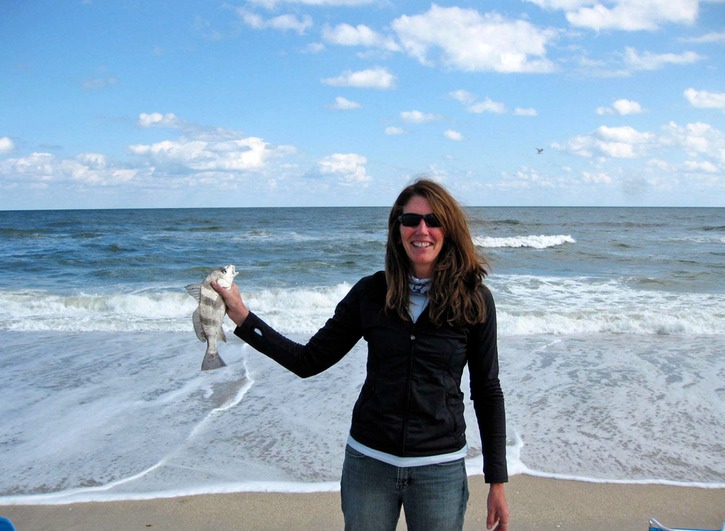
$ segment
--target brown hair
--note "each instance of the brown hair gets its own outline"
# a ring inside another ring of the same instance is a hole
[[[386,247],[385,269],[387,284],[386,309],[397,312],[403,320],[411,320],[408,313],[409,295],[408,279],[411,271],[410,262],[402,243],[398,218],[407,203],[415,196],[423,197],[428,201],[433,212],[443,225],[444,243],[434,265],[434,273],[429,296],[429,314],[432,322],[437,325],[445,322],[451,325],[476,324],[485,321],[486,308],[482,293],[479,288],[488,272],[488,262],[475,248],[469,230],[465,213],[460,205],[443,186],[426,179],[418,179],[401,191],[391,210],[388,222],[388,237]]]

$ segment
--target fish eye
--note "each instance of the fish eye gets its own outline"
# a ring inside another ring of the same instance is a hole
[[[227,269],[226,268],[222,268],[222,270],[221,270],[223,274],[226,274],[227,273]]]

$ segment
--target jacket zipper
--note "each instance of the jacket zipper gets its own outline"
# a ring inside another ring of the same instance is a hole
[[[406,383],[406,397],[405,408],[403,414],[403,425],[401,445],[401,456],[406,456],[407,435],[412,389],[412,377],[414,356],[415,354],[416,328],[415,323],[410,327],[410,346],[408,360],[408,365]]]

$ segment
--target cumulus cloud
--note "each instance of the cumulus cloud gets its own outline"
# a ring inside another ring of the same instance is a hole
[[[385,49],[389,51],[399,51],[400,47],[393,38],[381,34],[364,25],[353,26],[349,24],[340,24],[334,27],[325,26],[322,33],[323,39],[329,43],[346,46],[361,46]]]
[[[701,43],[725,43],[725,32],[710,32],[699,37],[691,38],[686,38],[680,39],[684,42]]]
[[[460,102],[465,106],[467,111],[476,114],[488,113],[501,114],[508,112],[506,105],[501,102],[497,102],[487,97],[479,101],[476,95],[464,90],[458,90],[448,93],[452,98]],[[517,108],[513,114],[525,116],[534,116],[537,114],[535,109]]]
[[[701,56],[693,52],[686,52],[679,54],[668,53],[666,54],[658,54],[650,52],[639,53],[634,48],[626,47],[624,54],[624,63],[628,69],[636,71],[644,70],[646,71],[657,70],[669,65],[683,65],[692,64],[702,59]]]
[[[340,87],[368,88],[385,90],[395,88],[395,77],[385,68],[379,67],[357,71],[344,71],[341,75],[331,78],[326,78],[321,81],[325,84]]]
[[[343,97],[336,97],[335,102],[329,107],[335,110],[353,110],[361,108],[361,104],[357,102],[347,99]]]
[[[694,158],[704,157],[720,166],[721,171],[725,170],[725,133],[708,124],[700,122],[686,124],[682,126],[674,122],[670,122],[663,129],[663,141],[670,147],[678,147],[684,150],[689,157]]]
[[[593,0],[526,0],[544,9],[563,10],[570,25],[597,30],[623,30],[627,31],[646,30],[656,30],[668,23],[691,25],[697,20],[699,4],[698,0],[610,0],[606,2]]]
[[[589,158],[596,156],[630,159],[644,154],[650,149],[656,139],[656,135],[646,132],[640,132],[629,126],[617,127],[600,126],[593,133],[586,135],[577,135],[564,144],[554,143],[554,148],[563,150],[572,154]]]
[[[614,101],[610,107],[600,107],[596,109],[596,113],[600,115],[616,114],[623,115],[638,114],[642,112],[641,105],[637,102],[625,99],[621,99]]]
[[[613,183],[613,178],[605,172],[592,173],[585,171],[582,174],[582,179],[584,183],[591,184],[603,184],[607,185]]]
[[[475,10],[456,7],[443,7],[433,4],[427,13],[412,16],[404,15],[394,20],[391,25],[404,51],[425,65],[431,66],[439,64],[452,69],[467,71],[491,71],[508,73],[521,72],[550,72],[555,69],[553,63],[546,58],[546,48],[557,35],[554,30],[539,28],[524,20],[509,20],[495,13],[482,14]]]
[[[181,126],[182,123],[175,114],[171,113],[162,114],[157,112],[151,113],[140,113],[138,121],[138,126],[143,128],[154,127],[169,127],[173,128]]]
[[[404,122],[417,124],[430,122],[435,121],[440,119],[440,117],[434,114],[430,113],[426,113],[416,110],[410,111],[404,111],[400,113],[400,117]]]
[[[0,137],[0,155],[6,155],[13,152],[15,149],[15,144],[12,138],[8,137],[9,136]]]
[[[102,90],[113,86],[118,83],[118,78],[114,75],[108,72],[105,67],[101,67],[99,70],[97,75],[86,79],[81,84],[84,89],[89,90]]]
[[[0,161],[0,175],[5,176],[7,181],[19,180],[23,186],[40,187],[44,188],[54,184],[66,184],[70,183],[87,184],[99,186],[109,186],[125,183],[134,179],[138,175],[138,170],[125,168],[109,164],[104,155],[93,153],[81,154],[74,158],[64,159],[49,153],[36,152],[26,156]]]
[[[482,101],[473,103],[468,106],[468,110],[473,113],[479,114],[483,113],[487,113],[502,114],[506,112],[506,107],[504,103],[494,101],[489,98],[486,98]]]
[[[373,3],[376,0],[249,0],[249,3],[261,6],[270,9],[274,9],[279,4],[286,3],[319,6],[351,6],[359,6]]]
[[[579,156],[597,159],[598,164],[603,164],[608,159],[630,159],[648,157],[661,154],[659,158],[653,157],[646,161],[646,165],[651,171],[648,178],[652,178],[652,183],[662,183],[669,179],[674,179],[683,172],[696,175],[700,178],[705,178],[714,186],[725,186],[725,133],[708,124],[699,122],[682,125],[674,122],[664,125],[658,133],[636,131],[633,127],[608,127],[602,126],[589,134],[575,136],[563,143],[553,143],[551,147]],[[589,182],[593,182],[593,173],[589,178]]]
[[[313,25],[312,19],[308,14],[300,17],[290,14],[279,15],[275,17],[267,18],[243,8],[237,8],[236,12],[248,26],[254,29],[274,29],[282,31],[292,31],[302,35]]]
[[[129,146],[129,151],[133,154],[144,158],[154,165],[158,165],[162,167],[181,167],[193,171],[207,171],[240,172],[261,170],[271,158],[286,156],[295,151],[289,146],[274,147],[257,137],[241,138],[212,140],[200,138],[183,139],[176,141],[168,140],[148,145],[137,144]]]
[[[698,108],[710,108],[725,111],[725,93],[720,92],[720,93],[704,91],[699,91],[693,88],[689,88],[684,91],[684,95],[691,105]]]
[[[455,141],[461,141],[465,138],[463,136],[460,132],[450,129],[447,130],[443,132],[444,136],[449,139]]]
[[[318,170],[321,175],[326,176],[335,176],[338,180],[339,184],[346,185],[366,185],[371,181],[371,177],[367,175],[366,168],[367,158],[361,155],[352,153],[345,154],[337,153],[321,159],[318,163]]]
[[[387,135],[392,136],[401,135],[405,133],[405,131],[403,128],[395,126],[390,126],[385,128],[384,133]]]
[[[464,104],[469,104],[476,100],[476,96],[473,94],[465,90],[458,90],[448,93],[452,98]]]

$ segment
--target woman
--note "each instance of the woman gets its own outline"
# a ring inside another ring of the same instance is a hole
[[[486,262],[476,254],[462,208],[440,184],[420,179],[401,191],[389,215],[385,270],[360,280],[337,306],[334,316],[303,346],[277,333],[246,307],[235,284],[229,291],[215,287],[224,297],[229,317],[237,324],[235,335],[301,377],[316,375],[338,362],[363,336],[368,343],[367,376],[353,410],[341,481],[342,508],[347,530],[394,530],[403,505],[409,530],[461,530],[469,494],[464,459],[466,452],[463,394],[460,385],[463,368],[468,363],[472,397],[483,444],[485,481],[489,484],[487,528],[508,526],[508,507],[504,489],[507,478],[504,398],[499,384],[495,305],[490,291],[483,285]]]

